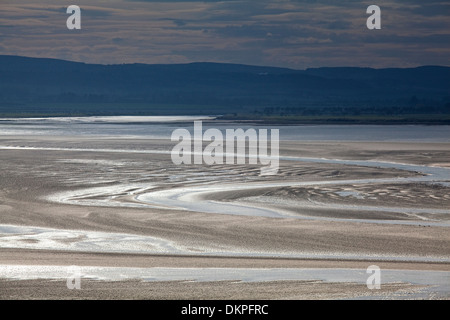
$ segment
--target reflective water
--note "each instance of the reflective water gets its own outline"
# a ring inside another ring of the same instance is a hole
[[[183,127],[193,132],[193,120],[210,120],[214,117],[204,116],[141,117],[116,117],[71,117],[49,118],[36,118],[16,119],[0,118],[0,135],[74,135],[115,136],[119,135],[132,136],[139,136],[157,139],[166,139],[170,138],[172,131],[178,128]],[[241,128],[245,130],[249,128],[268,129],[280,129],[280,140],[312,141],[325,140],[334,141],[338,140],[349,141],[407,141],[450,142],[450,126],[404,125],[299,125],[265,126],[247,125],[240,123],[204,123],[203,124],[204,130],[213,127],[222,130],[229,128]]]

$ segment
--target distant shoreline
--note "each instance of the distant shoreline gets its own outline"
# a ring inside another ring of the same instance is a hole
[[[147,115],[113,114],[110,115],[100,114],[66,114],[62,113],[54,114],[14,114],[16,113],[4,114],[0,114],[0,122],[11,120],[42,118],[78,118],[97,117],[101,118],[116,117],[131,117],[135,118],[144,117],[165,117],[169,118],[176,117],[186,117],[186,120],[172,121],[168,120],[167,123],[192,121],[188,118],[203,117],[215,117],[215,119],[206,119],[202,122],[209,123],[244,123],[258,125],[450,125],[450,115],[444,114],[416,115],[381,116],[376,115],[340,117],[332,116],[308,116],[302,117],[280,116],[255,117],[249,114],[243,115]],[[139,123],[147,123],[146,121],[119,121],[118,123],[128,124]],[[165,120],[158,123],[166,123]],[[149,124],[154,122],[148,121]]]

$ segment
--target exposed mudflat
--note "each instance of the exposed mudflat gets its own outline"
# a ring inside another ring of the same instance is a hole
[[[450,176],[449,172],[450,143],[376,142],[280,142],[280,156],[303,158],[299,160],[281,160],[278,175],[261,177],[258,165],[174,165],[169,156],[174,143],[167,140],[73,136],[0,136],[0,279],[0,299],[280,299],[403,298],[449,299],[450,265]],[[63,275],[51,279],[51,266],[60,268],[72,265],[90,267],[125,268],[143,268],[143,275],[155,268],[194,268],[201,274],[202,269],[224,268],[237,276],[232,280],[220,272],[214,277],[201,282],[186,271],[187,281],[139,277],[130,272],[129,277],[94,279],[83,273],[82,290],[68,290]],[[378,290],[368,290],[365,269],[374,264],[385,270],[394,270]],[[341,269],[365,275],[357,281],[350,276],[347,282],[333,273],[317,274],[317,279],[299,276],[307,269],[331,271]],[[429,282],[401,275],[401,270],[429,272]],[[29,266],[50,267],[39,278]],[[21,276],[13,276],[8,267],[21,266]],[[277,269],[276,276],[260,276],[269,268]],[[436,290],[435,277],[440,275],[443,286]],[[417,170],[396,167],[396,163],[411,166]],[[256,274],[246,274],[243,269],[258,269]],[[369,161],[365,166],[348,161]],[[395,164],[378,167],[375,162]],[[324,162],[319,159],[341,160]],[[298,268],[298,278],[293,277]]]

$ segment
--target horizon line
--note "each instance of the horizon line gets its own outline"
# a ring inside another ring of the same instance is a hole
[[[249,67],[270,68],[282,70],[299,71],[303,71],[313,69],[347,69],[351,68],[358,69],[386,70],[391,69],[414,69],[428,67],[450,68],[450,66],[444,65],[434,65],[430,64],[420,65],[413,67],[387,67],[379,68],[360,66],[333,66],[311,67],[303,69],[296,69],[292,68],[275,66],[265,65],[255,65],[240,63],[221,62],[203,61],[196,61],[184,63],[140,63],[136,62],[104,64],[100,63],[91,63],[79,61],[69,60],[59,58],[26,56],[9,54],[1,54],[0,52],[0,57],[10,57],[32,59],[52,60],[59,61],[89,65],[115,66],[134,65],[159,66],[168,66],[200,64],[209,64],[226,65],[245,66]]]

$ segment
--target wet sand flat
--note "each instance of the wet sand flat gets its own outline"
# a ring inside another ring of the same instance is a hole
[[[106,300],[127,300],[131,299],[140,300],[262,300],[308,300],[370,298],[372,294],[365,285],[348,283],[327,283],[316,281],[288,281],[247,283],[225,282],[156,282],[126,281],[117,282],[97,281],[83,281],[81,290],[68,290],[64,281],[56,281],[34,280],[12,281],[0,280],[0,286],[4,288],[0,293],[0,298],[9,300],[26,299],[42,299],[59,300],[63,299],[78,300],[93,300],[97,299]],[[377,291],[377,299],[404,299],[422,290],[424,286],[397,283],[387,284]]]
[[[173,142],[160,140],[65,137],[4,137],[0,138],[0,166],[0,265],[30,265],[127,267],[214,268],[325,268],[364,269],[375,263],[382,269],[437,271],[450,272],[450,237],[448,231],[448,185],[420,182],[385,183],[382,179],[398,179],[422,177],[424,173],[388,168],[328,163],[281,161],[279,175],[261,177],[259,167],[254,165],[188,166],[174,166],[168,154]],[[282,281],[229,283],[218,281],[197,283],[124,281],[101,281],[83,280],[84,288],[79,292],[70,291],[55,280],[6,280],[1,280],[0,295],[2,299],[56,298],[59,291],[61,298],[91,299],[100,298],[199,299],[212,298],[241,299],[352,298],[382,295],[393,298],[405,290],[418,291],[422,286],[402,282],[386,284],[386,291],[372,292],[362,283]],[[281,142],[280,154],[287,156],[384,161],[445,168],[450,158],[450,143],[424,143],[294,142]],[[272,183],[285,183],[293,186],[267,188],[257,187],[239,191],[213,192],[204,195],[202,201],[236,206],[236,212],[224,214],[142,201],[139,196],[152,192],[229,185],[266,185]],[[243,206],[286,214],[280,218],[239,214]],[[308,185],[319,181],[356,181],[350,184]],[[388,210],[394,208],[424,208],[417,212]],[[380,179],[378,183],[356,183],[360,179]],[[11,228],[7,226],[34,227],[36,230]],[[434,298],[433,292],[427,292],[423,298]],[[435,296],[449,298],[449,292]],[[382,207],[386,210],[370,210]]]

